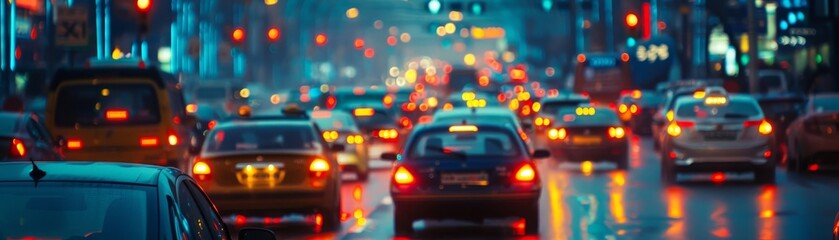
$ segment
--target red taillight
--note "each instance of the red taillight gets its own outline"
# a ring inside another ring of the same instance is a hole
[[[410,119],[407,117],[402,117],[400,120],[400,125],[404,128],[410,128],[412,127],[412,123]]]
[[[156,137],[141,137],[140,140],[140,146],[145,147],[154,147],[158,146],[158,138]]]
[[[212,171],[211,167],[205,162],[198,160],[197,159],[194,165],[193,164],[193,169],[192,173],[194,178],[199,181],[207,181],[211,179],[211,175]]]
[[[673,160],[675,160],[678,156],[676,152],[672,152],[672,150],[668,155],[669,158]]]
[[[616,139],[620,139],[624,138],[625,134],[626,134],[624,128],[620,127],[611,127],[608,129],[608,133],[610,137]]]
[[[549,139],[554,140],[565,140],[567,136],[567,132],[565,128],[561,128],[557,129],[553,129],[549,130],[548,135]]]
[[[66,146],[68,150],[77,150],[82,149],[83,145],[83,143],[81,140],[77,139],[68,139],[66,143]]]
[[[168,137],[168,142],[170,146],[174,146],[177,145],[179,141],[177,136],[174,134],[169,134]]]
[[[22,158],[26,156],[26,149],[24,144],[21,140],[14,138],[12,141],[10,152],[10,156],[13,157],[18,158]]]
[[[332,109],[336,106],[337,102],[337,100],[335,96],[328,96],[326,102],[326,106],[328,109]]]
[[[693,127],[695,126],[695,122],[691,121],[675,121],[676,124],[680,127],[685,128],[689,127]]]
[[[393,180],[396,184],[403,185],[411,184],[415,181],[414,177],[409,170],[403,166],[399,166],[393,175]]]
[[[217,121],[216,120],[213,120],[209,121],[207,126],[208,130],[212,130],[217,125]]]
[[[618,107],[618,112],[621,113],[626,113],[628,110],[628,106],[625,104],[620,104]]]
[[[374,130],[372,133],[373,137],[374,137],[387,140],[392,140],[397,138],[399,134],[395,129],[383,129],[379,130]]]
[[[520,182],[531,182],[535,180],[536,178],[536,172],[532,165],[530,163],[526,163],[517,170],[515,174],[515,180],[519,181]]]
[[[629,107],[629,111],[633,114],[637,114],[639,109],[637,105],[633,104]]]
[[[110,121],[116,121],[127,120],[128,118],[128,111],[126,110],[116,109],[106,110],[106,119]]]
[[[763,135],[767,135],[771,134],[773,129],[772,125],[768,122],[764,120],[746,120],[748,121],[744,121],[744,127],[748,128],[749,127],[758,127],[758,132]]]
[[[321,178],[325,177],[327,173],[330,169],[330,165],[327,161],[323,159],[317,158],[311,162],[309,167],[310,175],[315,178]]]
[[[716,183],[719,183],[725,181],[725,174],[721,172],[716,172],[711,175],[711,180]]]

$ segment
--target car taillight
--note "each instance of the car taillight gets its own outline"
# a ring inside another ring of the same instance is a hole
[[[212,120],[208,122],[207,126],[208,130],[212,130],[217,125],[217,121],[216,120]]]
[[[691,121],[673,121],[667,128],[667,133],[671,136],[676,137],[680,136],[684,128],[694,127],[695,123]]]
[[[744,127],[748,128],[749,127],[758,127],[758,132],[763,135],[769,135],[771,134],[773,129],[772,125],[768,122],[764,120],[746,120],[748,121],[744,121]]]
[[[327,161],[323,159],[317,158],[312,161],[309,167],[310,175],[315,178],[321,178],[325,177],[327,173],[330,169],[330,165]]]
[[[534,120],[534,124],[537,126],[542,127],[546,127],[551,125],[552,121],[550,118],[542,117],[538,117]]]
[[[26,149],[24,143],[20,140],[15,138],[11,140],[13,141],[12,142],[10,150],[10,156],[13,157],[17,158],[21,158],[25,157],[26,153]]]
[[[375,137],[383,139],[395,139],[398,137],[398,133],[399,132],[394,129],[383,129],[379,130],[374,130],[372,134]]]
[[[68,150],[77,150],[82,149],[83,145],[83,143],[81,140],[77,139],[68,139],[66,143],[66,146]]]
[[[519,181],[520,182],[531,182],[535,180],[536,178],[536,174],[535,170],[531,164],[530,163],[526,163],[517,170],[515,174],[515,180]]]
[[[396,184],[403,185],[411,184],[415,181],[414,177],[409,170],[403,166],[399,166],[393,175],[393,180]]]
[[[412,126],[412,121],[407,117],[401,117],[399,123],[400,121],[400,125],[404,128],[411,128]]]
[[[106,119],[110,121],[118,121],[127,120],[128,118],[128,111],[126,110],[116,109],[106,110]]]
[[[567,132],[565,128],[561,128],[557,129],[553,129],[549,130],[548,135],[549,139],[554,140],[565,140],[567,136]]]
[[[156,137],[141,137],[140,140],[140,146],[145,147],[154,147],[158,146],[158,138]]]
[[[618,107],[619,114],[620,113],[626,113],[628,111],[629,107],[625,104],[620,104]]]
[[[348,135],[346,139],[347,144],[356,145],[365,143],[364,142],[364,138],[360,135]]]
[[[170,131],[167,138],[168,142],[170,146],[174,146],[178,144],[179,140],[177,135],[176,135],[174,131]]]
[[[210,165],[205,162],[199,160],[193,165],[193,169],[192,173],[194,178],[200,181],[205,181],[210,180],[211,175],[212,171]]]
[[[625,136],[625,132],[624,128],[620,127],[610,127],[608,131],[609,136],[612,138],[617,139],[621,139]]]
[[[633,104],[629,107],[629,111],[633,114],[637,114],[639,109],[637,105]]]
[[[333,142],[337,140],[339,136],[338,132],[336,131],[324,131],[322,134],[323,137],[326,142]]]

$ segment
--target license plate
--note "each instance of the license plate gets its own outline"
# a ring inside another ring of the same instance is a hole
[[[578,136],[572,138],[572,143],[576,145],[588,145],[599,144],[602,142],[602,138],[597,136]]]
[[[445,185],[471,185],[484,186],[488,185],[488,175],[485,173],[443,173],[441,177],[441,183]]]
[[[240,163],[236,165],[237,170],[236,175],[237,180],[242,184],[250,185],[253,184],[269,184],[269,185],[281,183],[285,176],[284,165],[283,163],[269,163],[262,162],[258,163]]]

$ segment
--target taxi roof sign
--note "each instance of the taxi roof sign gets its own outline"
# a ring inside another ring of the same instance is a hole
[[[359,117],[366,117],[373,116],[375,112],[376,111],[372,108],[357,108],[353,110],[353,115]]]
[[[478,127],[474,125],[455,125],[449,127],[449,132],[476,132],[478,131]]]
[[[596,114],[596,111],[594,107],[577,107],[576,111],[576,115],[583,116],[592,116]]]

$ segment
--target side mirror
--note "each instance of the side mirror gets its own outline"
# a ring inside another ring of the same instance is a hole
[[[55,140],[55,145],[56,143],[57,147],[61,147],[62,148],[66,146],[67,142],[66,138],[65,138],[62,136],[57,136]]]
[[[342,144],[331,144],[330,146],[330,150],[334,152],[340,152],[345,151],[346,147]]]
[[[551,155],[550,151],[543,149],[536,149],[532,155],[533,158],[540,159],[547,158],[551,156]]]
[[[273,231],[267,229],[259,228],[244,228],[239,231],[238,236],[238,240],[277,240],[276,236]]]
[[[382,160],[391,161],[395,161],[398,159],[398,155],[399,154],[390,152],[386,152],[381,154],[381,158]]]

